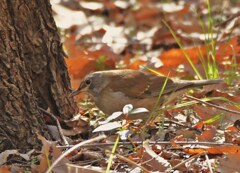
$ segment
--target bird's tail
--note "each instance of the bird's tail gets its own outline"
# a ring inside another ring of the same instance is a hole
[[[223,82],[223,80],[217,79],[215,80],[198,80],[186,81],[184,81],[190,85],[192,85],[194,87],[202,86],[207,85],[218,84]]]

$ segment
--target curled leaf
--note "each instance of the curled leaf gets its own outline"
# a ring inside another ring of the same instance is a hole
[[[116,122],[112,122],[105,124],[101,125],[94,130],[92,131],[95,132],[109,131],[115,129],[116,129],[122,126],[120,123]]]
[[[144,113],[149,112],[149,110],[145,108],[141,107],[143,108],[137,108],[132,110],[130,113],[131,114]]]
[[[129,114],[133,109],[133,105],[132,104],[128,104],[124,106],[123,109],[123,113],[125,114]]]

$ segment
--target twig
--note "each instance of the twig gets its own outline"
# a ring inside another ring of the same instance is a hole
[[[207,105],[211,106],[224,111],[236,114],[240,115],[240,112],[228,109],[214,104],[204,101],[201,100],[197,98],[193,97],[189,95],[186,95],[186,97],[192,100],[194,100]]]
[[[82,172],[86,171],[87,173],[87,171],[91,172],[100,173],[105,173],[105,171],[104,170],[100,170],[89,167],[76,165],[68,163],[66,163],[67,166],[73,168],[71,167],[75,168],[75,172]],[[70,171],[74,172],[74,170],[70,170],[69,172],[72,172]]]
[[[228,145],[234,145],[231,143],[226,143],[210,142],[191,142],[187,141],[181,142],[177,141],[179,142],[174,142],[175,144],[180,145],[204,145],[211,146]],[[115,142],[109,142],[107,143],[99,143],[85,144],[81,146],[83,147],[102,147],[111,146],[115,144]],[[150,140],[149,145],[172,145],[172,142],[166,141],[151,141]],[[119,142],[118,145],[132,145],[132,142]],[[134,144],[137,145],[141,145],[144,143],[141,141],[134,141]],[[68,146],[56,146],[59,148],[69,148],[74,146],[70,145]]]
[[[209,158],[207,154],[208,153],[205,153],[205,157],[207,162],[207,164],[209,168],[210,173],[213,173],[213,170],[209,160]]]
[[[235,14],[234,14],[224,21],[220,23],[215,26],[216,27],[222,26],[226,24],[235,18],[239,17],[240,16],[240,12],[239,12]]]
[[[170,172],[183,164],[187,162],[200,156],[204,154],[205,153],[200,153],[198,154],[193,156],[187,159],[180,163],[169,169],[168,168],[168,172]]]
[[[134,165],[133,166],[141,168],[143,172],[148,173],[150,173],[150,171],[146,169],[146,168],[142,166],[127,158],[121,155],[117,154],[115,154],[119,159],[130,164],[130,165]]]
[[[105,135],[101,135],[92,139],[87,140],[73,146],[68,150],[62,154],[62,155],[57,158],[48,169],[46,172],[46,173],[50,173],[55,166],[65,157],[70,153],[76,149],[83,146],[83,145],[97,141],[106,138],[106,136]]]
[[[68,142],[63,134],[63,132],[60,124],[57,118],[51,113],[47,111],[40,107],[37,108],[44,113],[49,116],[56,122],[58,131],[61,139],[63,143],[63,144],[68,146],[69,145]]]
[[[171,120],[164,120],[164,123],[170,123],[168,124],[172,123],[183,127],[188,128],[191,130],[194,130],[198,132],[198,133],[202,133],[202,130],[196,128],[191,126],[185,125],[181,123]]]

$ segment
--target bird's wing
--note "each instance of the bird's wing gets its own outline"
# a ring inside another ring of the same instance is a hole
[[[163,91],[163,94],[168,94],[182,90],[188,89],[189,88],[200,87],[206,85],[217,84],[222,82],[222,80],[179,80],[175,81],[171,79],[164,77],[158,76],[153,76],[155,77],[151,77],[152,84],[149,90],[152,91],[152,95],[155,96],[159,95],[160,91],[163,86],[164,85],[162,85],[159,90],[159,86],[158,83],[162,81],[163,84],[165,80],[167,80],[167,83]]]
[[[122,92],[127,96],[133,98],[137,98],[154,97],[158,96],[165,81],[166,80],[167,80],[167,84],[165,88],[164,89],[163,94],[171,93],[172,92],[177,89],[178,85],[176,85],[169,77],[168,79],[165,77],[161,76],[157,76],[153,74],[140,72],[131,70],[131,74],[128,69],[127,71],[122,71],[120,74],[119,72],[114,75],[111,74],[112,79],[110,83],[108,85],[109,88],[114,88],[114,92]]]
[[[147,75],[144,73],[132,70],[129,72],[131,70],[123,70],[125,71],[121,71],[121,73],[116,73],[115,75],[111,74],[111,83],[110,81],[107,87],[112,88],[113,92],[122,92],[127,96],[132,98],[141,96],[142,95],[147,91],[151,84]]]
[[[155,96],[155,97],[159,95],[163,87],[163,91],[162,94],[167,94],[175,91],[178,90],[178,87],[183,87],[176,84],[172,79],[162,76],[158,76],[151,74],[147,74],[147,75],[149,79],[149,86],[148,90],[146,90],[144,94],[146,95]],[[164,85],[165,81],[166,83],[165,88]]]
[[[113,92],[121,92],[125,94],[127,96],[133,98],[157,97],[160,93],[165,81],[167,81],[167,82],[162,94],[169,94],[176,91],[182,90],[188,88],[201,86],[215,83],[219,83],[219,80],[213,81],[213,80],[191,81],[173,81],[172,79],[162,76],[158,76],[153,74],[140,72],[139,71],[129,70],[122,70],[120,71],[116,71],[116,73],[114,74],[109,75],[111,82],[107,83],[109,88],[113,88]]]

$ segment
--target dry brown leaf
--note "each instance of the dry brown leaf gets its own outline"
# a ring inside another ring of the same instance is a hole
[[[151,171],[164,171],[168,168],[170,167],[170,163],[165,159],[159,155],[156,154],[149,145],[148,142],[144,142],[143,147],[142,160],[143,164],[145,161],[146,163],[142,165],[147,168],[151,169]]]
[[[224,157],[223,158],[219,158],[219,165],[217,169],[217,171],[224,173],[233,173],[240,172],[240,155],[239,153],[237,154],[228,154],[224,155]]]
[[[43,147],[42,145],[41,155],[38,156],[38,159],[40,163],[39,165],[33,165],[32,170],[34,172],[46,172],[49,166],[48,163],[50,160],[50,163],[54,162],[54,160],[55,160],[61,155],[62,151],[58,148],[57,148],[55,143],[47,140],[42,136],[40,135],[38,135],[38,138],[42,141]],[[53,170],[59,173],[63,173],[67,172],[67,168],[65,164],[69,162],[68,159],[62,159],[58,164]]]
[[[202,134],[197,136],[197,139],[200,141],[214,141],[214,137],[215,137],[217,132],[216,128],[212,126],[210,129],[205,130]]]
[[[195,139],[196,135],[196,131],[194,130],[184,129],[180,129],[182,130],[177,130],[176,132],[176,136],[182,136],[184,138],[191,139]]]
[[[11,169],[10,171],[11,166],[7,165],[3,165],[5,166],[0,166],[0,173],[11,173]]]

